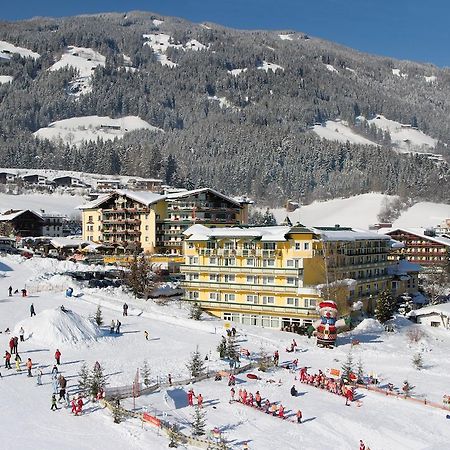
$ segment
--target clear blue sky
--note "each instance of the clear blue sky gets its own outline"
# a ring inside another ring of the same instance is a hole
[[[236,28],[249,29],[291,29],[305,32],[311,35],[334,41],[367,52],[399,58],[433,63],[440,66],[450,66],[450,0],[289,0],[120,0],[42,0],[14,1],[4,0],[0,9],[0,19],[15,20],[37,16],[67,16],[86,13],[139,10],[181,17],[197,22],[210,21]]]

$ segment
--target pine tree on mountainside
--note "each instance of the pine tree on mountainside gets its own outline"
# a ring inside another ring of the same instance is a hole
[[[194,412],[192,419],[193,419],[191,423],[192,427],[192,435],[195,436],[201,436],[205,434],[206,430],[206,413],[203,408],[196,406]]]
[[[83,363],[78,374],[78,385],[79,389],[82,394],[86,394],[89,390],[89,371],[86,363]]]
[[[150,367],[149,367],[147,362],[145,359],[143,366],[141,370],[141,374],[144,385],[147,387],[150,385],[151,381],[150,377],[151,373]]]
[[[97,325],[99,326],[103,325],[103,318],[102,311],[100,305],[98,305],[94,319]]]

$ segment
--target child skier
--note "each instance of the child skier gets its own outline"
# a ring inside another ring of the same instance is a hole
[[[42,385],[42,374],[43,374],[41,369],[39,367],[37,370],[37,385]]]
[[[20,366],[21,361],[22,361],[20,356],[17,352],[15,358],[16,371],[19,372],[21,371]]]
[[[32,377],[32,362],[31,358],[28,358],[27,361],[26,365],[28,372],[27,376],[30,377]]]
[[[55,356],[56,364],[59,365],[60,365],[61,352],[57,349],[54,356]]]
[[[298,410],[296,414],[297,418],[297,423],[301,423],[302,419],[302,414],[301,410]]]
[[[57,403],[55,394],[52,394],[51,403],[51,410],[55,410],[59,409],[57,407]]]

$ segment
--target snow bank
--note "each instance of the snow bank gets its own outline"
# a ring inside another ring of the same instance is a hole
[[[83,317],[72,311],[68,310],[64,312],[59,308],[45,310],[32,317],[19,322],[13,331],[17,334],[22,326],[25,331],[25,337],[51,346],[58,347],[64,344],[74,345],[80,343],[84,343],[97,340],[102,334],[98,326],[90,320]]]
[[[384,328],[377,319],[367,318],[362,321],[359,325],[355,327],[353,331],[355,332],[362,333],[377,333],[385,331],[384,330]]]
[[[105,66],[106,58],[96,51],[90,48],[69,46],[64,54],[62,54],[61,59],[54,64],[48,69],[51,71],[55,71],[67,67],[72,67],[78,70],[80,77],[89,77],[92,75],[92,71],[99,65],[103,67]]]

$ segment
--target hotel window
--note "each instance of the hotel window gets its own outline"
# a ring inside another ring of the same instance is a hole
[[[233,293],[228,293],[224,294],[224,301],[229,302],[234,302],[235,300],[235,294]]]
[[[309,250],[310,246],[310,243],[309,242],[305,242],[304,245],[304,250]]]
[[[236,260],[235,262],[235,258],[224,258],[224,264],[222,265],[227,266],[235,266]]]
[[[273,259],[264,259],[263,262],[263,267],[274,267],[275,265],[275,260]]]
[[[145,241],[148,242],[149,241],[149,237],[147,236],[145,236]]]
[[[211,273],[213,274],[209,274],[209,281],[216,282],[220,281],[219,280],[219,274],[217,274]]]
[[[272,276],[263,276],[262,283],[265,285],[270,284],[274,284],[274,277]]]
[[[264,242],[263,245],[263,249],[266,250],[275,250],[276,248],[276,243],[274,242]]]
[[[189,259],[189,264],[193,265],[194,264],[198,264],[199,260],[197,256],[190,256]]]
[[[254,258],[247,258],[246,261],[246,265],[249,266],[253,266],[255,265],[255,261]]]
[[[275,304],[275,298],[272,296],[263,296],[263,304]]]
[[[305,307],[311,307],[309,308],[316,307],[316,303],[317,303],[316,299],[305,299]]]
[[[199,298],[199,292],[197,291],[189,291],[188,294],[189,299],[192,300],[198,300]]]
[[[252,303],[256,304],[258,301],[257,295],[247,295],[246,298],[247,303]]]
[[[251,275],[247,275],[246,280],[248,284],[258,284],[258,277],[256,276]]]
[[[292,259],[288,259],[286,262],[286,266],[289,267],[294,267],[294,260]]]
[[[217,265],[217,257],[210,257],[209,260],[210,265]]]
[[[297,242],[295,244],[295,250],[299,250],[303,249],[301,247],[301,243]]]
[[[234,274],[225,274],[224,277],[224,282],[229,283],[234,283],[236,278]]]
[[[286,304],[289,306],[298,306],[298,299],[296,298],[289,297],[287,298],[286,299]]]
[[[220,299],[220,293],[214,292],[210,292],[209,295],[209,300],[214,301],[219,301]]]
[[[288,285],[298,286],[297,285],[297,279],[294,277],[287,277],[286,280]]]

